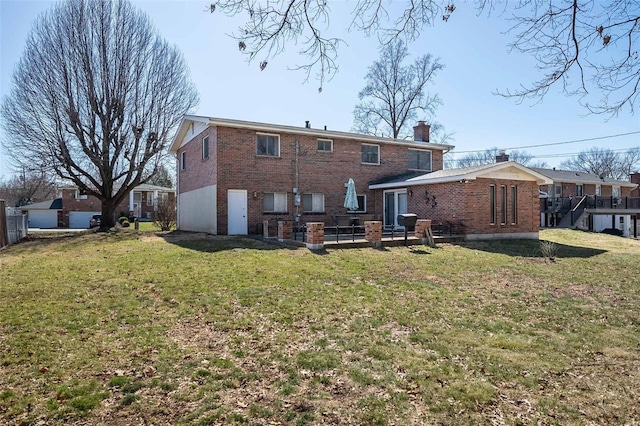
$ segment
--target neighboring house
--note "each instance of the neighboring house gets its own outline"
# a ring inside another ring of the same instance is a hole
[[[551,179],[553,183],[539,188],[549,196],[545,200],[541,200],[540,210],[542,227],[571,227],[598,232],[611,228],[621,230],[624,236],[637,236],[637,216],[640,212],[640,198],[633,196],[632,192],[639,184],[628,181],[616,180],[584,172],[550,169],[534,168],[535,171]]]
[[[90,218],[96,214],[101,214],[101,202],[96,197],[84,194],[75,186],[61,187],[62,197],[62,217],[60,227],[77,228],[88,228]],[[143,184],[136,187],[129,193],[129,197],[122,201],[116,210],[116,215],[122,212],[126,214],[135,216],[142,220],[153,220],[153,213],[157,208],[158,200],[169,199],[175,199],[175,190],[170,188],[161,187],[152,185]]]
[[[265,220],[286,219],[302,223],[319,221],[333,226],[345,215],[363,219],[379,218],[386,227],[397,226],[397,215],[403,213],[416,213],[419,217],[439,221],[455,222],[468,238],[520,237],[537,238],[539,229],[539,186],[551,183],[549,179],[514,162],[508,162],[467,169],[443,170],[443,154],[454,147],[429,142],[429,126],[420,121],[414,128],[414,140],[401,140],[320,129],[288,126],[195,116],[185,116],[170,149],[178,161],[177,197],[179,229],[217,234],[237,234],[260,233]],[[357,211],[347,211],[343,206],[348,178],[354,178],[360,207]]]
[[[28,214],[28,224],[29,228],[55,228],[59,227],[62,220],[62,198],[57,198],[55,199],[26,205],[19,207],[22,212]]]

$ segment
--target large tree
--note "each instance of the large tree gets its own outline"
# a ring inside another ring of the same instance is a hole
[[[582,151],[577,155],[561,163],[559,167],[569,170],[582,171],[602,176],[609,177],[613,179],[628,180],[631,173],[638,170],[640,166],[640,148],[633,148],[623,152],[619,152],[604,148],[595,147],[588,150]]]
[[[198,96],[181,53],[161,38],[145,14],[131,5],[128,0],[65,0],[41,15],[31,28],[22,57],[14,70],[11,93],[3,100],[1,112],[7,136],[3,143],[15,166],[26,170],[48,168],[64,181],[70,181],[86,193],[97,197],[102,203],[102,230],[114,225],[116,207],[134,187],[147,181],[158,169],[178,123],[197,103]]]
[[[492,14],[494,19],[509,19],[514,38],[511,47],[536,59],[540,79],[501,94],[522,100],[529,97],[541,100],[553,86],[569,95],[578,95],[585,106],[594,112],[615,114],[626,105],[632,112],[640,91],[640,3],[636,0],[515,0],[483,0],[475,3],[478,13]],[[337,60],[339,48],[345,41],[334,36],[330,25],[332,2],[309,0],[273,0],[269,2],[257,2],[253,0],[218,0],[209,7],[210,12],[221,11],[229,15],[247,14],[247,19],[233,36],[237,41],[240,49],[252,60],[260,60],[260,68],[264,69],[270,59],[282,52],[288,44],[301,46],[300,54],[308,59],[305,64],[297,67],[306,71],[308,76],[314,71],[321,85],[338,70]],[[414,41],[427,26],[455,18],[456,7],[452,0],[415,0],[403,2],[394,2],[387,0],[354,0],[349,29],[375,35],[385,45],[399,38]],[[589,103],[594,95],[601,97],[595,104]],[[463,7],[474,7],[467,3]]]
[[[461,156],[457,157],[455,152],[449,153],[445,162],[448,168],[459,168],[476,166],[494,163],[498,160],[495,158],[504,152],[496,147],[494,147],[483,151],[475,152],[471,152]],[[538,161],[534,161],[534,156],[526,151],[518,150],[510,150],[508,153],[510,160],[529,167],[536,167],[545,168],[549,166],[544,162]]]
[[[433,79],[444,66],[436,59],[427,54],[420,56],[411,64],[403,65],[409,54],[406,46],[403,41],[399,40],[382,47],[379,58],[369,68],[365,78],[366,85],[358,95],[360,102],[355,106],[353,130],[359,133],[396,138],[404,138],[410,136],[411,125],[417,120],[418,115],[432,117],[441,101],[437,94],[427,93],[426,86],[433,83]]]

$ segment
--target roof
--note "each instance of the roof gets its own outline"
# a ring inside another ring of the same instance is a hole
[[[171,192],[175,192],[176,190],[172,188],[165,187],[147,184],[141,184],[133,188],[133,191],[150,191]],[[64,186],[60,186],[59,189],[68,189],[75,190],[79,188],[74,185],[68,185]]]
[[[217,126],[250,129],[258,131],[265,131],[281,133],[292,133],[304,135],[314,136],[322,138],[333,138],[348,139],[372,143],[390,144],[424,148],[447,151],[454,149],[453,145],[389,138],[339,131],[284,125],[272,124],[230,119],[189,115],[185,115],[178,130],[169,150],[171,153],[176,154],[188,132],[191,123],[200,123],[209,126]]]
[[[20,206],[19,209],[24,210],[50,210],[48,209],[57,210],[62,210],[62,198],[56,198],[56,199],[44,201],[36,203]]]
[[[549,178],[533,170],[513,161],[508,161],[464,168],[446,169],[411,177],[392,176],[374,183],[370,183],[369,189],[382,189],[439,183],[474,180],[478,178],[502,178],[507,179],[536,181],[538,185],[551,184],[552,182]]]
[[[638,185],[627,181],[612,179],[608,177],[601,177],[595,174],[578,171],[562,170],[538,168],[531,168],[556,182],[567,182],[581,184],[601,184],[625,186],[631,187],[635,187]]]

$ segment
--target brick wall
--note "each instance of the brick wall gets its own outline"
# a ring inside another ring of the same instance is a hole
[[[227,231],[227,190],[232,189],[245,189],[248,194],[248,232],[255,233],[258,225],[266,219],[294,219],[297,211],[302,222],[314,222],[319,221],[332,224],[334,215],[347,213],[343,205],[345,193],[344,184],[353,177],[358,194],[365,194],[367,198],[367,214],[382,215],[382,193],[369,191],[368,184],[372,179],[408,172],[408,147],[380,144],[380,165],[361,164],[361,141],[349,139],[333,139],[333,152],[317,152],[317,137],[290,133],[280,133],[280,157],[265,157],[256,155],[256,130],[212,126],[198,135],[178,151],[178,158],[184,150],[187,154],[187,170],[179,170],[180,192],[189,191],[206,185],[217,184],[218,232],[225,235]],[[293,187],[304,193],[324,193],[325,211],[320,213],[303,212],[301,205],[297,210],[294,204]],[[264,195],[268,192],[287,192],[287,212],[273,214],[263,213]],[[210,135],[211,159],[202,161],[202,139],[206,134]],[[443,159],[442,151],[432,150],[432,169],[437,170],[442,169]],[[298,182],[296,186],[296,141],[299,141]]]
[[[63,204],[62,216],[59,220],[59,226],[65,227],[69,227],[69,212],[75,211],[98,212],[102,212],[102,204],[100,200],[93,196],[89,196],[85,199],[76,199],[75,196],[76,190],[72,189],[62,189],[62,206]],[[115,212],[117,216],[121,211],[129,213],[129,198],[127,196],[118,206]]]
[[[478,179],[464,183],[453,182],[410,187],[408,191],[408,212],[417,214],[419,218],[431,219],[434,224],[441,222],[452,222],[457,225],[465,225],[458,230],[464,229],[467,234],[522,233],[539,232],[539,201],[538,186],[535,182],[495,179]],[[490,214],[490,187],[493,183],[496,188],[496,223],[492,224]],[[512,185],[517,188],[517,222],[512,224],[511,189]],[[504,225],[500,216],[501,210],[501,186],[505,186],[507,191],[506,216]]]

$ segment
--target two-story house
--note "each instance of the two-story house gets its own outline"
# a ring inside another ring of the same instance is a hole
[[[549,227],[571,227],[598,232],[607,229],[618,229],[626,236],[637,236],[637,216],[640,212],[640,198],[634,197],[631,191],[639,185],[631,181],[616,180],[606,177],[579,171],[533,168],[539,173],[546,176],[553,181],[550,185],[541,186],[540,190],[546,192],[548,197],[541,201],[540,209],[542,226]]]
[[[429,126],[420,121],[414,128],[414,140],[400,140],[322,129],[289,126],[196,116],[185,116],[170,149],[177,159],[177,182],[178,228],[182,230],[222,234],[259,234],[265,220],[286,219],[299,223],[314,222],[335,223],[337,217],[349,214],[353,217],[382,220],[385,227],[397,226],[397,215],[404,213],[416,213],[422,218],[457,222],[469,238],[520,237],[537,238],[539,229],[538,186],[551,182],[540,174],[514,162],[508,162],[467,169],[443,170],[443,156],[452,146],[429,142]],[[346,184],[351,177],[355,181],[359,208],[352,212],[344,208]]]

